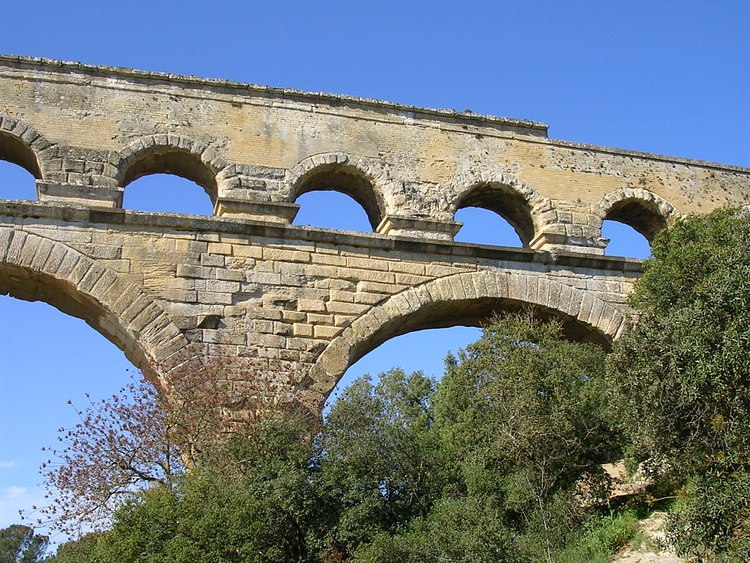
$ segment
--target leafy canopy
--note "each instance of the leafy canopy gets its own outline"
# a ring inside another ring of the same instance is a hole
[[[256,420],[209,452],[204,450],[194,468],[132,494],[114,514],[112,528],[61,548],[57,561],[185,562],[360,561],[554,561],[568,543],[578,537],[576,531],[594,509],[605,480],[600,464],[618,455],[618,434],[611,428],[604,378],[604,352],[596,346],[563,341],[560,325],[523,314],[494,319],[478,342],[446,361],[446,375],[438,382],[418,372],[409,375],[396,368],[375,379],[362,377],[344,392],[320,427],[296,416]]]
[[[688,485],[681,499],[680,510],[674,519],[670,535],[683,552],[707,557],[704,548],[714,555],[742,560],[738,546],[747,545],[750,533],[750,496],[735,493],[746,490],[750,466],[750,291],[750,222],[747,215],[737,210],[727,209],[689,218],[656,236],[643,278],[637,284],[631,303],[640,311],[640,319],[616,345],[607,365],[614,398],[633,444],[633,458],[653,473],[669,476]]]
[[[49,541],[47,536],[36,535],[31,527],[23,525],[15,524],[0,530],[0,563],[34,563],[41,562],[47,548]]]

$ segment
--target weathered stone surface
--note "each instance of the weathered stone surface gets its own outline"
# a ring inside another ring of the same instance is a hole
[[[706,211],[727,204],[746,204],[750,195],[750,170],[734,167],[549,140],[542,123],[408,107],[381,102],[53,61],[0,56],[0,157],[24,167],[37,178],[40,202],[0,201],[0,292],[27,299],[40,299],[81,318],[122,348],[131,360],[159,381],[189,355],[215,356],[237,381],[255,389],[265,378],[288,381],[286,392],[315,411],[350,364],[390,337],[422,328],[482,323],[492,314],[532,305],[543,315],[560,316],[570,337],[608,343],[625,329],[626,297],[641,270],[639,261],[603,257],[602,220],[613,219],[628,223],[649,238],[681,214]],[[122,211],[122,193],[134,178],[158,172],[175,173],[198,182],[215,202],[215,218]],[[352,196],[364,207],[374,232],[360,234],[291,226],[299,194],[322,188],[339,190]],[[501,214],[513,225],[527,248],[509,249],[453,243],[456,209],[467,206],[485,207]]]

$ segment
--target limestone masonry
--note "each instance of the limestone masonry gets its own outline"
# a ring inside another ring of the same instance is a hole
[[[42,59],[0,56],[0,158],[22,166],[36,178],[38,201],[0,200],[0,291],[26,300],[42,300],[86,321],[118,346],[156,382],[166,386],[187,357],[215,360],[239,397],[264,393],[295,401],[316,412],[349,365],[392,336],[424,328],[482,323],[490,314],[534,305],[538,314],[561,317],[569,337],[608,343],[622,332],[628,312],[625,298],[641,271],[640,261],[603,256],[602,220],[613,219],[630,225],[650,239],[679,215],[706,212],[720,206],[749,204],[750,169],[551,140],[543,123],[404,106],[380,101]],[[197,182],[214,204],[213,217],[123,211],[122,194],[131,181],[152,173],[172,173]],[[336,190],[352,196],[367,212],[373,233],[356,233],[292,226],[299,195],[319,188]],[[454,243],[456,210],[469,205],[494,210],[510,222],[525,246],[520,249]]]

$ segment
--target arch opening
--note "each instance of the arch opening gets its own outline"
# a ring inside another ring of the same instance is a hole
[[[14,228],[0,229],[0,295],[9,295],[25,301],[42,301],[69,315],[83,320],[124,352],[127,358],[157,385],[165,367],[159,363],[186,347],[188,343],[184,336],[160,306],[142,292],[140,288],[106,266],[79,252],[69,245]]]
[[[24,301],[35,302],[39,301],[51,306],[64,314],[81,320],[123,352],[130,362],[138,368],[147,371],[149,367],[146,351],[128,333],[118,318],[90,296],[83,294],[68,282],[43,273],[6,263],[0,265],[0,296],[5,295]]]
[[[12,516],[15,522],[19,509],[31,514],[34,506],[46,506],[50,501],[43,498],[44,490],[40,485],[39,466],[50,456],[40,448],[57,445],[58,428],[72,428],[81,421],[75,409],[87,406],[86,393],[94,400],[109,397],[129,382],[133,366],[117,348],[82,322],[42,302],[27,302],[0,294],[0,317],[5,321],[0,328],[0,361],[3,367],[0,371],[0,485],[0,518]],[[70,399],[74,406],[67,404]]]
[[[0,160],[0,199],[37,200],[36,182],[34,178],[26,169],[21,166],[5,160]]]
[[[355,320],[330,342],[298,389],[309,405],[316,405],[320,408],[341,377],[351,365],[384,342],[399,335],[422,329],[456,326],[480,326],[493,316],[530,308],[535,316],[543,320],[552,317],[561,319],[563,335],[568,339],[596,344],[609,351],[612,342],[624,331],[627,312],[599,298],[593,292],[565,284],[553,277],[493,270],[485,270],[442,277],[405,290],[390,297]]]
[[[609,240],[605,249],[605,255],[644,259],[648,258],[651,254],[651,248],[648,239],[632,227],[624,223],[612,220],[604,220],[602,226],[602,236]]]
[[[517,235],[523,247],[528,247],[534,236],[535,229],[530,207],[526,198],[511,187],[501,183],[489,182],[476,185],[462,196],[455,210],[471,207],[482,208],[493,212],[508,222]]]
[[[17,165],[23,168],[36,179],[41,179],[41,171],[35,154],[23,141],[12,135],[0,131],[0,160],[4,160]]]
[[[569,340],[595,343],[609,350],[611,342],[604,334],[568,315],[563,312],[509,298],[485,297],[470,299],[445,301],[429,304],[412,313],[392,319],[367,339],[360,340],[352,349],[352,363],[356,362],[366,354],[392,338],[420,330],[460,326],[480,328],[485,325],[495,316],[517,313],[530,309],[537,318],[545,321],[554,318],[562,322],[563,335]]]
[[[203,215],[213,215],[213,204],[199,184],[183,177],[172,174],[155,173],[142,176],[128,184],[123,196],[123,208],[134,210],[152,212],[166,212]]]
[[[342,193],[357,202],[365,212],[372,231],[376,229],[383,218],[379,202],[372,184],[359,169],[351,165],[337,164],[329,164],[316,167],[303,176],[297,183],[293,199],[295,203],[299,197],[309,192],[322,191],[333,191]],[[340,213],[335,209],[327,209],[331,213]]]
[[[491,210],[472,206],[460,208],[455,215],[455,220],[464,224],[454,238],[456,242],[504,246],[511,247],[522,247],[523,245],[516,231],[510,223],[499,214]]]
[[[145,176],[154,175],[173,175],[193,182],[202,188],[210,198],[211,204],[215,204],[218,194],[216,178],[216,173],[200,159],[200,157],[184,149],[160,146],[155,146],[139,154],[137,158],[122,171],[119,186],[126,188],[125,193],[127,198],[129,184]]]
[[[421,371],[426,375],[440,379],[444,373],[445,359],[448,353],[457,354],[458,350],[466,347],[480,338],[481,330],[477,327],[454,326],[443,328],[418,330],[389,339],[366,354],[348,368],[326,401],[325,413],[341,394],[353,381],[366,374],[376,379],[378,375],[395,368],[401,368],[407,373]]]
[[[535,316],[541,320],[558,319],[562,324],[563,337],[573,341],[587,342],[600,346],[608,352],[611,348],[611,339],[601,329],[581,321],[563,311],[528,303],[519,299],[490,297],[434,302],[409,313],[395,315],[365,336],[356,338],[352,335],[343,335],[332,342],[318,361],[318,374],[323,376],[317,381],[311,382],[321,395],[321,409],[349,368],[384,343],[400,336],[429,329],[457,327],[481,327],[489,322],[493,316],[500,316],[530,309]]]
[[[332,191],[310,191],[298,197],[296,203],[300,204],[300,209],[292,224],[352,231],[368,231],[370,227],[369,219],[361,205],[355,200],[342,192]]]
[[[626,198],[613,203],[605,215],[604,219],[619,222],[629,226],[642,235],[643,235],[650,243],[658,232],[667,227],[667,219],[660,211],[657,204],[652,201],[647,201],[637,198]]]

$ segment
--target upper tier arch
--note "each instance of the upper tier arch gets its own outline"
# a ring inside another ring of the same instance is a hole
[[[0,115],[0,159],[5,160],[22,167],[38,180],[44,178],[44,169],[53,165],[48,157],[54,156],[55,151],[52,144],[35,128],[17,119]]]
[[[376,230],[385,215],[385,205],[379,182],[379,175],[368,162],[363,159],[350,156],[344,153],[329,153],[309,157],[298,163],[290,172],[291,184],[290,203],[294,202],[297,198],[305,193],[318,190],[334,190],[345,194],[351,197],[360,204],[365,211],[372,229]]]
[[[505,219],[515,230],[524,247],[528,247],[535,236],[537,229],[533,209],[542,203],[543,199],[534,187],[511,174],[504,174],[494,177],[487,175],[477,174],[460,178],[457,187],[457,196],[453,208],[454,217],[457,210],[466,207],[479,207],[493,211]]]
[[[218,197],[217,174],[228,165],[218,152],[209,145],[183,136],[170,134],[145,136],[129,144],[120,154],[120,158],[117,168],[117,185],[124,188],[133,181],[145,175],[161,173],[173,174],[191,180],[203,188],[215,204]]]
[[[603,197],[599,204],[603,220],[614,220],[628,225],[644,236],[650,242],[661,231],[682,215],[672,204],[662,197],[648,190],[627,188],[612,192]]]

